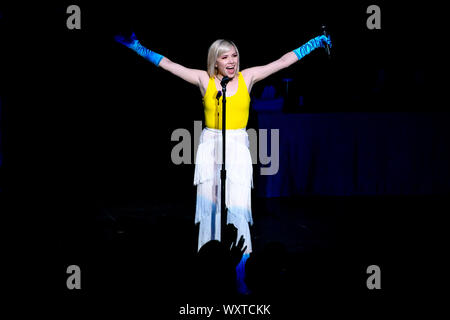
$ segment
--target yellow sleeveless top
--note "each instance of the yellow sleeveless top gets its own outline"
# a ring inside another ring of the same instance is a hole
[[[246,128],[249,116],[250,96],[242,74],[239,71],[238,76],[238,90],[234,95],[226,97],[226,129],[237,129]],[[221,96],[218,101],[217,96],[218,92],[215,84],[214,77],[211,77],[209,81],[207,89],[203,99],[204,110],[206,127],[216,129],[222,129],[222,103],[223,97]]]

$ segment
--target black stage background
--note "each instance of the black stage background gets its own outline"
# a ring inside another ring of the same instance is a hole
[[[321,24],[326,24],[333,40],[332,60],[319,50],[291,67],[256,85],[251,96],[258,96],[265,85],[272,84],[281,90],[283,77],[294,78],[297,91],[306,97],[317,97],[301,112],[442,112],[444,83],[439,76],[444,71],[439,58],[446,40],[439,35],[442,8],[425,4],[374,2],[295,2],[291,1],[201,2],[112,2],[61,1],[57,4],[23,3],[1,4],[2,92],[2,203],[5,207],[6,244],[12,257],[5,262],[15,272],[10,274],[17,301],[24,303],[45,300],[39,305],[50,313],[62,304],[70,310],[80,310],[87,305],[108,313],[135,301],[127,311],[144,311],[143,317],[177,319],[189,318],[177,315],[180,306],[185,304],[228,303],[231,298],[196,299],[191,262],[195,252],[197,231],[193,223],[195,208],[195,188],[192,184],[194,165],[173,165],[169,155],[175,143],[169,139],[176,128],[193,129],[193,121],[203,119],[201,96],[198,89],[152,65],[112,40],[115,33],[134,31],[144,45],[188,67],[205,69],[207,48],[216,38],[230,38],[237,44],[241,55],[241,69],[270,62],[319,34]],[[264,289],[255,287],[255,295],[232,300],[274,305],[274,318],[299,315],[304,311],[358,314],[363,318],[374,313],[387,314],[386,307],[395,307],[399,314],[417,310],[446,275],[440,262],[444,240],[442,219],[448,208],[446,194],[425,196],[335,197],[309,196],[285,199],[253,198],[255,252],[275,250],[277,259],[285,264],[282,279]],[[380,265],[382,272],[382,291],[367,291],[365,268],[371,264]],[[77,292],[66,289],[66,267],[72,264],[81,266],[83,288]],[[381,30],[368,30],[366,7],[375,3],[381,7]],[[66,9],[72,3],[81,7],[81,30],[68,30]],[[374,92],[380,70],[384,70],[380,91]],[[257,126],[253,110],[249,126]],[[258,285],[270,276],[260,276]]]

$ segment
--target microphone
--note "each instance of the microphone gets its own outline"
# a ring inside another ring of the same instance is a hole
[[[220,85],[221,83],[222,88],[225,88],[227,84],[230,80],[231,79],[227,76],[224,76],[222,79]]]
[[[329,59],[330,58],[331,58],[330,52],[330,48],[328,44],[328,42],[326,42],[326,48],[325,48]],[[327,32],[326,30],[326,26],[324,25],[322,25],[321,28],[324,36],[328,38]]]

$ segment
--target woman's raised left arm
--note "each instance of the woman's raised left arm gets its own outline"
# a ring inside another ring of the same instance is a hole
[[[247,82],[248,90],[250,91],[252,87],[256,82],[260,81],[273,74],[283,69],[288,67],[301,59],[306,55],[317,48],[321,47],[325,48],[327,43],[331,48],[331,42],[330,38],[322,35],[309,40],[308,42],[296,49],[287,53],[277,60],[265,65],[261,66],[254,67],[243,70],[242,73]]]

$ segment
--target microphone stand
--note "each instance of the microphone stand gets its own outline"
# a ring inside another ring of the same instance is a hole
[[[221,82],[222,89],[223,95],[222,93],[223,98],[222,103],[222,157],[221,180],[221,237],[222,241],[225,234],[225,230],[227,219],[227,210],[225,200],[226,202],[226,185],[225,187],[226,181],[225,153],[226,147],[226,86],[228,81],[228,77],[224,77]]]

